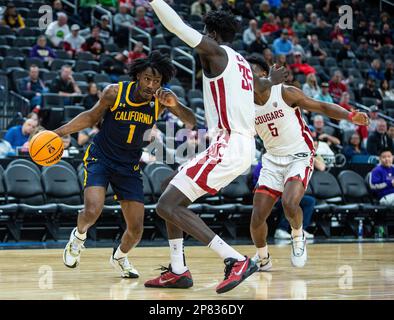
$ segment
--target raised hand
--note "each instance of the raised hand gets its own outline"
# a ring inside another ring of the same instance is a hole
[[[269,77],[274,86],[275,85],[285,82],[288,76],[288,70],[284,67],[277,68],[276,65],[274,65],[270,68]]]
[[[367,114],[363,112],[353,111],[352,114],[351,121],[355,124],[359,125],[368,126],[370,122],[370,120]]]
[[[158,98],[160,104],[169,107],[173,107],[177,106],[178,102],[178,99],[174,92],[170,91],[172,90],[161,88],[159,88],[154,95],[157,99]]]

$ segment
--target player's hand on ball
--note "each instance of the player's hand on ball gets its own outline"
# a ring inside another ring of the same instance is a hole
[[[354,111],[352,118],[352,122],[355,124],[359,125],[368,126],[370,122],[370,120],[367,114],[363,112]]]
[[[281,83],[287,80],[288,74],[289,74],[288,70],[284,67],[283,66],[279,68],[278,69],[276,65],[273,65],[270,69],[269,77],[274,86]]]
[[[157,98],[158,98],[159,103],[165,106],[172,107],[173,107],[177,106],[178,103],[178,99],[174,92],[170,91],[172,90],[161,88],[160,88],[156,91],[155,96]]]

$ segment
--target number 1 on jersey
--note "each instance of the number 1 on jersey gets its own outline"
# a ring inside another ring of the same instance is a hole
[[[130,143],[132,142],[135,129],[136,126],[134,125],[130,125],[130,129],[127,141],[127,143],[131,144]]]

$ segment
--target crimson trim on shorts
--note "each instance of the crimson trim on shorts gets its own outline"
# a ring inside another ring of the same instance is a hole
[[[282,192],[273,189],[268,187],[269,186],[261,185],[263,186],[259,186],[253,191],[256,193],[267,193],[272,196],[276,199],[282,195]]]

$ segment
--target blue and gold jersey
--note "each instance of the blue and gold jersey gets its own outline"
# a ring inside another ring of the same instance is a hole
[[[158,100],[154,98],[150,101],[139,103],[133,102],[133,94],[135,82],[124,81],[119,83],[119,88],[115,104],[106,113],[100,131],[95,137],[93,142],[105,157],[113,161],[120,163],[138,163],[142,154],[142,148],[144,144],[144,135],[156,123],[159,110],[159,105]],[[145,136],[145,140],[147,140],[148,136]]]

